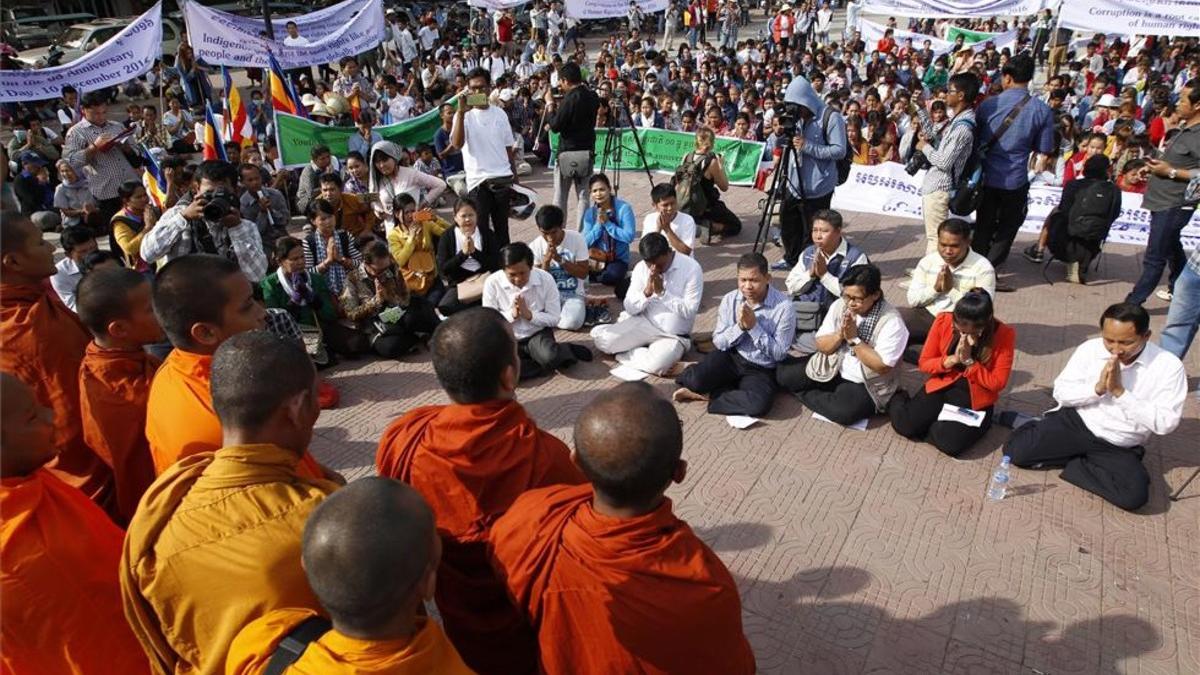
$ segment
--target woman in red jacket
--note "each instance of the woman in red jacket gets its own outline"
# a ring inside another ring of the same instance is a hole
[[[926,440],[947,455],[958,456],[986,434],[991,425],[994,405],[1008,382],[1014,358],[1015,332],[1011,327],[995,319],[992,299],[984,289],[973,288],[959,300],[953,311],[940,314],[935,320],[919,359],[919,368],[930,377],[914,397],[898,390],[889,404],[888,412],[894,431],[912,440]]]

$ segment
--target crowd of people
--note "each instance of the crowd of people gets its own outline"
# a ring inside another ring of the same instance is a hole
[[[735,582],[719,559],[674,513],[664,491],[687,475],[677,404],[703,403],[710,414],[764,417],[782,392],[836,425],[885,415],[895,433],[958,457],[998,424],[1014,428],[1003,451],[1020,468],[1063,468],[1062,479],[1130,511],[1149,500],[1144,443],[1178,427],[1188,391],[1183,359],[1200,326],[1200,249],[1185,257],[1181,236],[1200,199],[1200,43],[1179,39],[1075,43],[1045,17],[957,23],[965,29],[1020,32],[1012,47],[934,51],[891,36],[867,46],[853,26],[836,36],[829,3],[766,4],[767,29],[750,38],[750,7],[734,1],[678,3],[649,16],[633,1],[621,32],[587,45],[560,2],[537,1],[524,10],[388,15],[387,39],[374,51],[287,75],[312,120],[355,129],[344,150],[316,144],[303,167],[285,167],[271,135],[271,110],[256,87],[247,98],[259,142],[226,142],[223,159],[196,160],[205,135],[195,112],[222,99],[185,42],[175,63],[118,92],[65,90],[56,104],[7,107],[18,129],[6,152],[0,282],[3,488],[4,664],[15,672],[445,672],[449,673],[754,672]],[[1033,183],[1062,185],[1062,200],[1025,258],[1065,260],[1070,280],[1084,282],[1120,210],[1122,191],[1140,192],[1151,222],[1140,280],[1098,318],[1099,336],[1078,346],[1053,386],[1056,409],[1036,420],[997,410],[1021,342],[1002,277]],[[406,411],[379,440],[375,477],[347,483],[308,452],[320,408],[335,405],[336,389],[317,372],[345,358],[403,359],[425,346],[449,403]],[[921,173],[925,251],[903,284],[906,298],[885,298],[882,274],[831,200],[852,164],[894,162]],[[754,231],[722,199],[731,186],[720,139],[764,142],[761,168],[777,191],[776,247],[736,258],[736,287],[719,298],[711,337],[697,332],[706,274],[697,252]],[[570,446],[538,427],[515,398],[521,382],[594,360],[597,352],[642,375],[674,379],[672,400],[643,383],[618,384],[583,406]],[[649,190],[650,211],[638,214],[613,172],[597,172],[597,131],[632,127],[689,132],[691,148],[672,177]],[[957,213],[956,196],[975,156],[984,173],[972,223]],[[412,145],[393,140],[388,125],[436,113],[437,133]],[[1146,303],[1168,267],[1169,314],[1156,344]],[[117,97],[161,90],[166,107],[130,103],[124,121],[110,115]],[[544,199],[521,180],[546,163],[554,195]],[[911,393],[899,381],[906,360],[925,378]],[[139,167],[154,158],[166,184],[148,186]],[[522,242],[512,222],[531,218],[537,234]],[[908,30],[932,34],[946,22],[911,20]],[[1031,91],[1039,63],[1048,61],[1046,86]],[[61,260],[44,233],[60,231]],[[64,580],[61,568],[92,571]],[[293,22],[286,41],[305,41]]]

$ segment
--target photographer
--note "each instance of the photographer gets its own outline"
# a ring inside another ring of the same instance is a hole
[[[164,212],[156,226],[145,233],[140,246],[141,258],[147,263],[165,262],[194,253],[216,254],[237,262],[242,271],[252,283],[258,283],[266,275],[268,264],[257,225],[242,217],[238,209],[239,200],[235,187],[237,180],[237,170],[226,161],[208,160],[201,163],[197,171],[199,195],[184,194],[175,205]]]
[[[972,104],[978,94],[980,82],[973,73],[961,73],[949,78],[945,100],[952,118],[940,136],[933,133],[934,124],[924,107],[918,111],[920,126],[914,151],[906,166],[907,173],[914,174],[922,168],[928,168],[922,185],[922,206],[927,244],[926,255],[933,253],[937,247],[937,231],[940,224],[947,219],[950,195],[956,181],[961,177],[973,145],[975,134],[975,115]]]
[[[567,62],[558,71],[559,88],[564,92],[558,99],[548,91],[546,95],[546,122],[549,129],[559,134],[557,162],[554,172],[554,202],[566,215],[570,194],[575,194],[579,202],[583,203],[583,192],[593,173],[596,136],[595,131],[599,99],[595,93],[583,85],[580,66],[573,62]]]
[[[462,151],[469,197],[479,206],[478,227],[495,233],[498,245],[503,246],[509,243],[508,219],[511,206],[511,185],[516,181],[515,151],[518,140],[513,133],[509,120],[503,109],[490,105],[487,99],[492,79],[487,70],[476,68],[467,75],[468,89],[458,97],[458,106],[450,140],[451,147]]]

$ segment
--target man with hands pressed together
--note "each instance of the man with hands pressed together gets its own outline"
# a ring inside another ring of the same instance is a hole
[[[749,253],[739,259],[737,267],[738,288],[725,295],[720,305],[713,342],[717,349],[706,356],[701,362],[688,367],[675,381],[680,387],[673,396],[675,401],[708,401],[708,412],[715,414],[759,416],[766,414],[772,405],[775,391],[775,366],[784,359],[794,337],[795,315],[789,296],[771,286],[767,261],[761,254]]]
[[[987,258],[971,249],[971,225],[967,221],[952,218],[942,222],[937,229],[937,250],[923,257],[914,270],[907,292],[908,308],[898,308],[908,330],[910,344],[923,344],[936,317],[940,313],[952,311],[956,302],[969,290],[978,286],[995,298],[996,286],[995,270]]]
[[[1054,385],[1053,395],[1059,405],[1043,419],[1019,427],[1009,439],[1005,452],[1016,466],[1032,468],[1063,467],[1062,479],[1096,494],[1124,510],[1136,510],[1147,502],[1149,495],[1149,476],[1141,460],[1145,451],[1143,445],[1150,435],[1166,435],[1175,430],[1180,421],[1187,391],[1187,378],[1181,360],[1150,341],[1149,314],[1139,305],[1119,302],[1107,308],[1100,319],[1101,337],[1089,340],[1076,349]]]
[[[655,209],[643,218],[643,236],[655,232],[661,233],[666,238],[673,249],[685,255],[692,256],[696,234],[696,224],[692,216],[678,210],[677,195],[674,186],[669,183],[660,183],[651,190],[651,199]]]

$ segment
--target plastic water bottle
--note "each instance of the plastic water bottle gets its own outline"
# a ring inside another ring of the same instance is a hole
[[[988,499],[994,501],[1002,500],[1005,496],[1010,479],[1010,473],[1011,459],[1007,455],[1002,458],[1000,465],[993,473],[987,494]]]

